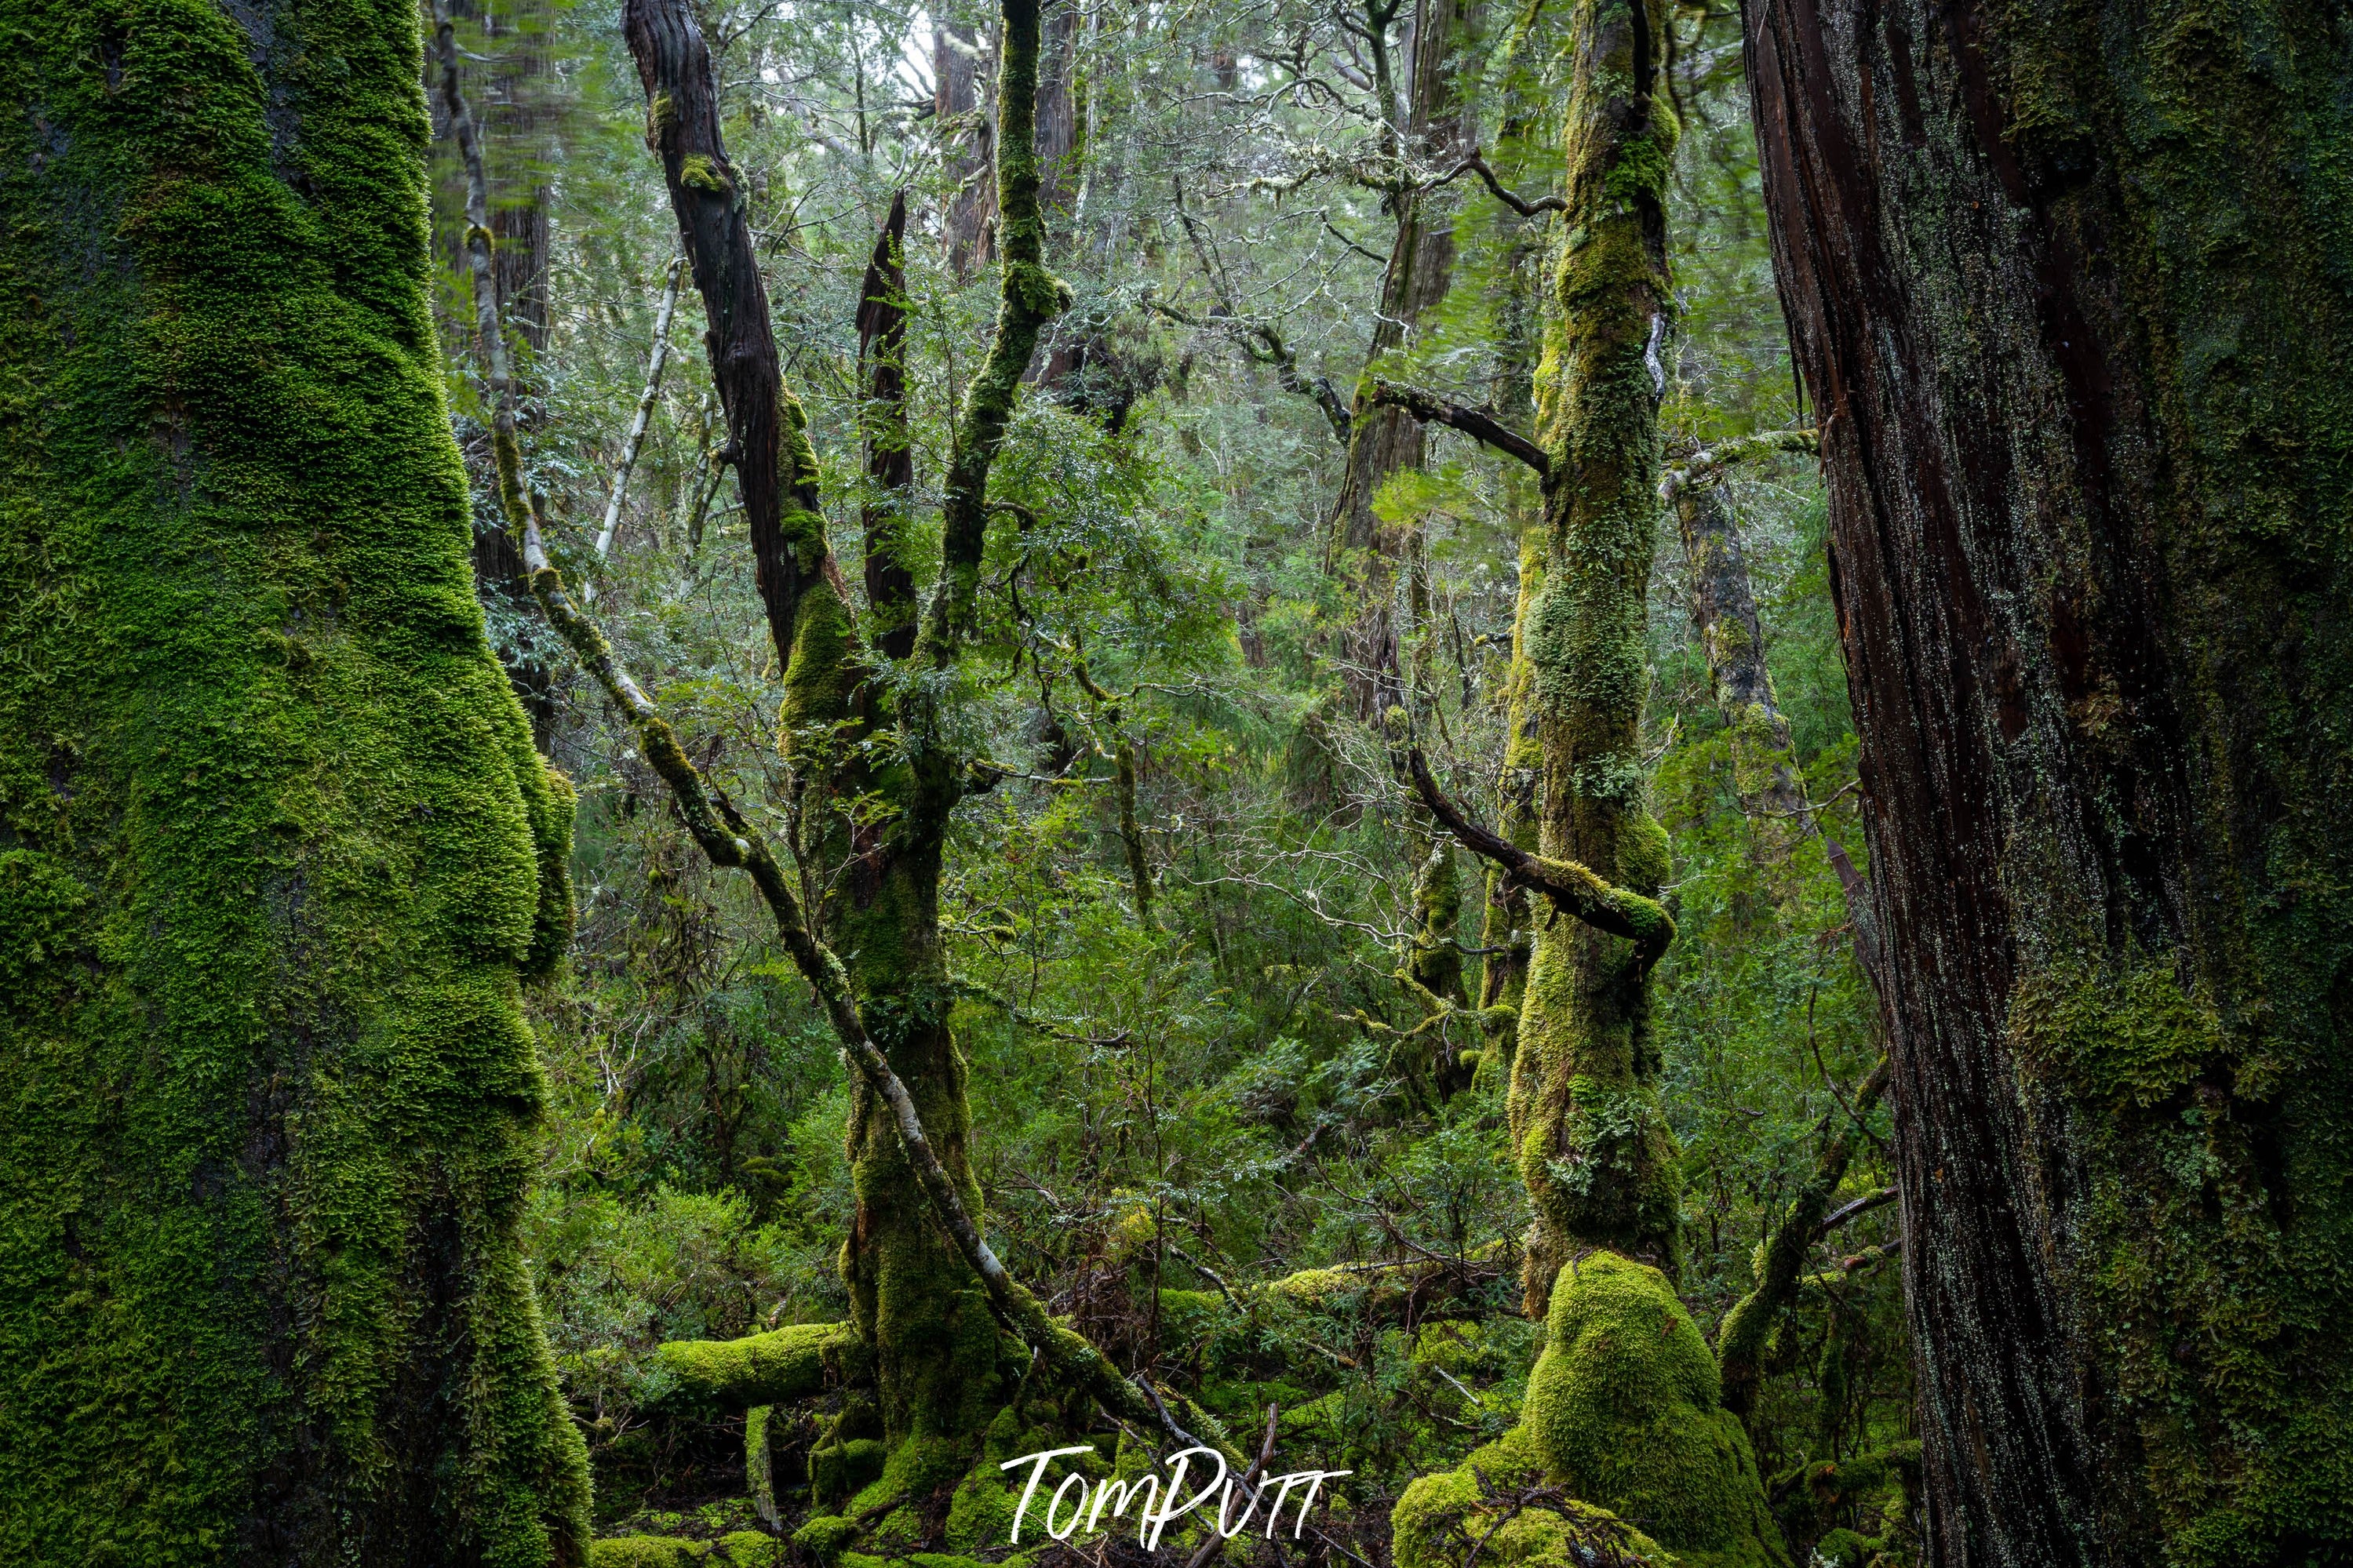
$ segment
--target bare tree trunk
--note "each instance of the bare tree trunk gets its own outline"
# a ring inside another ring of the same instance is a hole
[[[995,164],[994,113],[982,100],[980,35],[976,27],[951,21],[935,21],[934,28],[934,123],[943,141],[945,175],[951,188],[944,220],[951,273],[961,282],[993,258],[996,208],[992,177]]]
[[[1905,1289],[1918,1352],[1929,1543],[1944,1565],[2303,1562],[2340,1558],[2353,1536],[2353,1478],[2343,1464],[2353,1370],[2345,1257],[2353,1249],[2353,1071],[2347,1047],[2353,915],[2336,890],[2353,878],[2353,685],[2347,664],[2353,299],[2341,238],[2353,171],[2339,151],[2353,72],[2334,20],[2305,7],[2248,3],[2201,13],[2096,3],[2067,11],[1782,0],[1747,8],[1754,103],[1780,289],[1821,422],[1836,595],[1861,743],[1866,826],[1888,965]]]

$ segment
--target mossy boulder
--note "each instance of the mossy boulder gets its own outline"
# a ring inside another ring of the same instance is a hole
[[[1546,1474],[1569,1491],[1638,1524],[1685,1564],[1728,1568],[1782,1568],[1790,1557],[1768,1508],[1751,1447],[1739,1419],[1720,1405],[1718,1366],[1698,1331],[1660,1270],[1605,1252],[1563,1268],[1553,1292],[1545,1348],[1530,1378],[1523,1426]]]
[[[1392,1551],[1397,1568],[1453,1568],[1478,1543],[1481,1568],[1578,1568],[1582,1565],[1635,1562],[1662,1565],[1672,1560],[1653,1540],[1600,1506],[1563,1497],[1514,1508],[1516,1499],[1550,1479],[1525,1425],[1472,1454],[1460,1468],[1418,1479],[1408,1487],[1392,1511]]]

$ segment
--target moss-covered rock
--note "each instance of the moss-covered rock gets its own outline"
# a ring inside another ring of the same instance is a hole
[[[794,1545],[829,1568],[839,1563],[847,1547],[857,1539],[860,1530],[855,1519],[839,1515],[818,1515],[806,1521],[791,1537]]]
[[[1529,1490],[1551,1485],[1539,1454],[1525,1425],[1472,1454],[1460,1468],[1418,1479],[1409,1486],[1392,1511],[1392,1552],[1398,1568],[1454,1568],[1480,1543],[1478,1563],[1502,1568],[1570,1568],[1576,1564],[1633,1562],[1662,1565],[1672,1561],[1655,1541],[1608,1510],[1587,1502],[1558,1496],[1515,1507],[1515,1500]]]
[[[827,1323],[792,1326],[736,1340],[668,1342],[655,1352],[656,1367],[672,1381],[663,1403],[714,1405],[737,1409],[786,1402],[818,1394],[828,1385],[856,1381],[871,1367],[871,1359],[849,1323]]]
[[[1789,1555],[1768,1510],[1750,1444],[1738,1418],[1720,1405],[1717,1366],[1699,1331],[1659,1270],[1606,1252],[1565,1268],[1554,1289],[1545,1349],[1531,1376],[1523,1422],[1537,1459],[1567,1490],[1638,1523],[1686,1563],[1787,1564]]]

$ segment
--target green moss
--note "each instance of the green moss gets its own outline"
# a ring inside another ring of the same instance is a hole
[[[684,188],[723,196],[733,196],[733,188],[723,170],[712,158],[704,154],[690,154],[681,160],[678,183]]]
[[[2191,1086],[2203,1071],[2232,1069],[2233,1084],[2252,1099],[2267,1098],[2277,1083],[2277,1071],[2265,1063],[2240,1060],[2211,1005],[2186,995],[2168,966],[2150,963],[2116,977],[2088,975],[2071,966],[2052,968],[2029,976],[2011,1000],[2010,1034],[2030,1070],[2063,1082],[2073,1095],[2113,1111],[2155,1107]]]
[[[1419,1478],[1409,1484],[1392,1510],[1392,1554],[1398,1568],[1457,1568],[1476,1546],[1479,1563],[1504,1568],[1557,1568],[1602,1560],[1605,1550],[1662,1566],[1674,1561],[1651,1537],[1609,1510],[1585,1501],[1557,1497],[1515,1509],[1514,1500],[1552,1484],[1525,1427],[1515,1427],[1503,1438],[1476,1451],[1457,1469]]]
[[[79,917],[92,898],[62,863],[33,850],[0,849],[0,981],[20,1003],[35,1000],[29,989],[37,977],[86,945],[90,936]]]
[[[890,1450],[879,1438],[849,1437],[821,1447],[811,1452],[810,1477],[814,1492],[820,1500],[844,1500],[880,1477]]]
[[[853,1328],[847,1324],[796,1325],[730,1342],[670,1342],[657,1348],[654,1365],[673,1382],[665,1403],[716,1405],[738,1409],[791,1401],[820,1393],[828,1385],[855,1380],[871,1361]]]
[[[1576,1494],[1637,1522],[1686,1563],[1786,1564],[1788,1552],[1769,1511],[1747,1437],[1739,1419],[1719,1404],[1717,1364],[1662,1272],[1609,1253],[1598,1253],[1566,1269],[1552,1296],[1546,1346],[1530,1378],[1523,1424],[1547,1472]]]
[[[789,1559],[784,1542],[756,1531],[736,1531],[712,1542],[642,1535],[594,1541],[588,1551],[588,1568],[784,1568]]]
[[[838,1563],[849,1544],[856,1540],[860,1532],[857,1521],[845,1516],[818,1514],[806,1521],[791,1537],[794,1545],[829,1567]]]
[[[518,981],[561,951],[569,795],[533,754],[528,726],[487,644],[468,563],[472,524],[426,300],[425,117],[416,9],[403,0],[351,0],[332,6],[17,0],[7,8],[5,175],[0,178],[0,898],[11,906],[0,946],[0,1558],[15,1563],[217,1564],[265,1533],[286,1562],[468,1560],[509,1568],[577,1559],[587,1536],[586,1456],[558,1393],[514,1228],[533,1163],[543,1087]]]

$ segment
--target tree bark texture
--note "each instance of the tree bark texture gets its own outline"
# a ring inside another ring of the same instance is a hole
[[[691,7],[670,0],[630,0],[625,10],[624,28],[648,98],[646,142],[660,158],[685,252],[706,312],[705,349],[725,416],[730,459],[735,467],[754,557],[754,579],[781,664],[790,664],[800,600],[812,580],[831,565],[821,526],[799,528],[786,540],[781,376],[763,276],[759,271],[743,186],[725,153],[708,51]],[[816,510],[795,497],[796,516]]]
[[[426,146],[418,16],[408,0],[315,5],[8,3],[1,268],[9,280],[0,412],[8,432],[0,506],[0,1559],[36,1564],[580,1563],[588,1530],[586,1457],[558,1391],[515,1234],[543,1091],[518,982],[560,952],[568,933],[569,792],[534,753],[526,720],[488,647],[470,576],[468,489],[439,393],[440,353],[427,303]]]
[[[893,660],[906,658],[913,650],[916,628],[917,586],[909,552],[915,547],[907,510],[913,479],[913,459],[907,411],[904,362],[907,316],[902,248],[906,216],[904,192],[895,194],[862,282],[858,321],[865,404],[861,417],[867,487],[863,508],[863,576],[873,623],[871,638],[876,649]]]
[[[1867,829],[1888,969],[1906,1294],[1920,1361],[1929,1542],[1946,1565],[2333,1561],[2353,1536],[2353,1073],[2348,1073],[2353,683],[2346,634],[2353,296],[2345,215],[2353,209],[2353,51],[2333,10],[2288,3],[1977,5],[1777,0],[1747,8],[1754,101],[1781,294],[1821,420],[1836,595],[1861,743]]]
[[[934,26],[934,123],[946,149],[942,166],[950,184],[943,223],[947,243],[950,273],[961,283],[994,258],[994,117],[982,101],[979,32],[970,26],[943,19]]]

